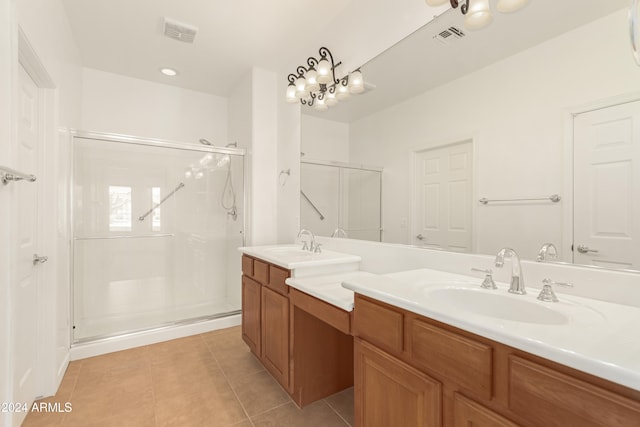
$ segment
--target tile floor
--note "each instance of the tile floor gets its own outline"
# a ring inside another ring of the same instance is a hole
[[[72,403],[72,411],[68,413],[33,412],[28,415],[23,426],[83,426],[153,427],[168,426],[195,427],[199,426],[276,427],[292,426],[345,427],[353,424],[353,389],[348,389],[301,409],[297,408],[290,398],[249,351],[242,340],[240,326],[138,348],[71,362],[56,396],[43,400],[50,403],[60,402],[63,408],[66,402]]]

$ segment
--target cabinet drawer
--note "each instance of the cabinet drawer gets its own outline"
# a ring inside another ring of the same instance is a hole
[[[252,277],[253,277],[254,271],[254,266],[253,262],[254,262],[253,258],[251,258],[243,254],[242,259],[242,273],[247,276]]]
[[[374,302],[360,295],[356,295],[355,301],[354,318],[354,326],[353,324],[354,335],[359,336],[376,345],[393,353],[397,354],[402,353],[404,347],[403,330],[404,316],[402,312],[394,310],[391,308]]]
[[[293,304],[301,309],[335,328],[345,334],[350,334],[350,317],[349,313],[332,305],[307,294],[296,289],[291,289],[290,300]]]
[[[510,390],[509,403],[510,409],[533,423],[548,426],[579,426],[583,427],[598,426],[616,427],[640,425],[640,403],[615,394],[601,388],[516,356],[510,356],[509,361],[509,382]]]
[[[285,281],[290,275],[290,271],[286,270],[271,265],[269,271],[269,281],[264,283],[268,284],[266,285],[277,292],[286,296],[288,293],[288,285],[286,285]]]
[[[414,318],[411,325],[411,360],[417,365],[430,372],[438,373],[442,378],[446,378],[482,398],[489,400],[492,395],[492,348],[488,345],[467,338]]]
[[[254,258],[253,267],[253,278],[262,284],[267,284],[269,276],[269,264]]]

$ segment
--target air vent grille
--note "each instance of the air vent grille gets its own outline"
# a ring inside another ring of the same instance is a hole
[[[455,42],[467,36],[463,31],[456,27],[452,26],[444,30],[443,30],[434,36],[434,39],[444,44],[450,44],[451,42]]]
[[[164,36],[183,42],[188,43],[193,43],[198,29],[197,27],[187,24],[178,22],[168,18],[164,18],[163,32]]]

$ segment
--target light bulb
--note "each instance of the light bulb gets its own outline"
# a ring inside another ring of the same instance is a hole
[[[324,99],[322,99],[316,98],[315,102],[314,107],[317,111],[324,111],[328,109],[328,107],[326,104]]]
[[[193,173],[191,169],[187,169],[184,174],[186,179],[190,179],[193,175]]]
[[[306,74],[306,81],[307,81],[305,89],[308,92],[314,92],[319,90],[320,86],[318,82],[317,81],[317,72],[312,67]]]
[[[348,84],[349,92],[355,94],[362,93],[364,90],[364,83],[362,73],[358,70],[357,70],[349,74],[349,80]]]
[[[204,167],[205,166],[209,164],[213,159],[213,155],[210,153],[208,153],[199,160],[200,165]]]
[[[323,59],[318,62],[317,68],[317,79],[316,77],[317,82],[321,84],[325,84],[332,83],[331,69],[331,65],[327,59]]]
[[[496,6],[497,10],[502,13],[509,13],[514,12],[522,8],[528,4],[530,0],[499,0]]]
[[[297,98],[303,98],[306,94],[307,93],[305,89],[306,87],[306,79],[303,77],[298,77],[295,82],[296,89],[296,93],[295,94]]]
[[[339,84],[337,88],[337,92],[336,96],[338,100],[345,100],[349,98],[349,90],[347,86],[343,86],[342,84]]]
[[[426,4],[430,6],[436,7],[444,4],[449,0],[426,0]]]
[[[489,0],[473,0],[470,4],[469,10],[465,16],[464,23],[466,29],[475,30],[483,28],[489,24],[492,20],[492,16],[489,3]]]
[[[330,107],[331,107],[337,104],[338,103],[338,99],[336,97],[336,93],[334,92],[327,92],[325,96],[325,104]]]
[[[290,103],[294,103],[298,102],[298,98],[296,96],[296,87],[294,84],[290,84],[287,86],[286,93],[286,101]]]
[[[202,171],[197,171],[195,175],[195,179],[199,180],[199,179],[203,178],[204,174]]]

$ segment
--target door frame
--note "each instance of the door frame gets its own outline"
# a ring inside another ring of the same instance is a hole
[[[610,97],[574,106],[566,110],[564,116],[564,145],[563,150],[564,160],[563,187],[564,191],[563,200],[562,239],[562,248],[561,255],[563,260],[568,263],[574,264],[574,253],[571,248],[574,242],[574,177],[574,121],[575,117],[581,114],[629,103],[640,101],[640,92],[631,92],[624,94]],[[587,266],[590,268],[601,268],[594,266]]]
[[[480,138],[476,135],[463,134],[457,137],[453,137],[418,146],[412,148],[410,154],[410,211],[408,216],[410,225],[409,229],[410,233],[407,245],[413,245],[413,237],[417,231],[415,214],[417,206],[418,189],[416,185],[417,163],[417,158],[419,154],[425,151],[439,149],[467,142],[470,142],[472,147],[472,166],[471,205],[471,224],[472,228],[471,239],[471,253],[476,253],[478,241],[477,237],[478,213],[478,204],[474,202],[477,198],[478,172],[479,172],[478,163],[479,146]]]
[[[55,83],[22,29],[17,25],[16,40],[18,55],[16,66],[16,77],[18,67],[22,66],[38,88],[38,129],[38,169],[35,173],[39,181],[37,224],[38,250],[49,257],[49,262],[40,265],[37,277],[38,343],[37,368],[38,386],[38,397],[54,395],[68,366],[69,354],[69,343],[65,342],[61,349],[57,348],[59,340],[68,337],[66,333],[62,334],[58,331],[60,304],[68,305],[66,293],[58,291],[68,289],[60,280],[60,268],[65,265],[60,258],[61,251],[58,250],[59,234],[66,234],[66,227],[60,227],[58,223],[61,206],[66,213],[66,204],[58,204],[59,188],[67,189],[57,185],[60,174],[58,132],[56,128],[57,110],[57,92]],[[18,109],[18,84],[14,93],[14,108]]]

